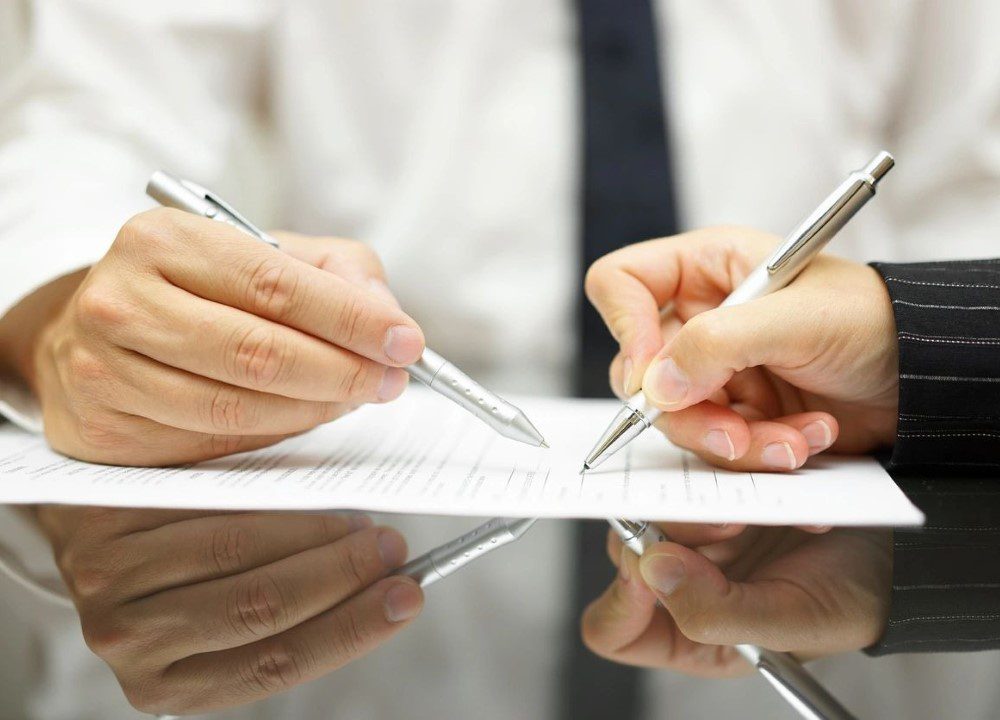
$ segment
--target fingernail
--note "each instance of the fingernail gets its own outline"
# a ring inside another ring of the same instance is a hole
[[[631,358],[626,358],[623,364],[622,377],[622,392],[624,397],[628,397],[630,393],[631,382],[631,378],[633,370],[633,363]]]
[[[631,579],[631,574],[627,560],[628,553],[632,552],[623,546],[619,567],[619,572],[622,582],[627,585]]]
[[[391,304],[396,307],[400,307],[398,301],[386,283],[381,278],[370,278],[368,283],[372,291]]]
[[[654,364],[651,375],[648,370],[646,374],[651,376],[652,381],[645,389],[655,403],[668,406],[676,404],[683,400],[690,388],[690,384],[686,376],[677,365],[673,359],[668,357],[658,361]]]
[[[715,429],[708,432],[703,439],[703,444],[706,449],[713,454],[729,461],[735,460],[735,448],[728,432],[720,429]]]
[[[405,370],[398,368],[387,368],[384,374],[377,392],[377,399],[384,402],[392,400],[400,396],[408,383],[408,375]]]
[[[383,349],[386,356],[395,363],[402,365],[413,363],[420,357],[423,348],[422,337],[419,331],[411,327],[403,325],[397,325],[390,328],[386,334]]]
[[[831,429],[827,423],[823,421],[814,421],[802,428],[801,432],[807,441],[810,451],[817,452],[827,449],[832,443],[832,433]]]
[[[769,444],[762,451],[762,459],[763,463],[771,467],[786,470],[791,470],[796,468],[797,464],[795,456],[791,448],[789,443],[783,441]]]
[[[393,568],[397,567],[404,562],[407,554],[407,548],[405,542],[399,534],[395,532],[386,530],[379,533],[377,540],[378,547],[382,560],[386,567]]]
[[[663,595],[670,595],[683,580],[685,573],[684,563],[678,558],[672,555],[659,554],[645,557],[640,562],[640,571],[645,582],[654,590]]]
[[[390,622],[396,623],[408,620],[416,616],[420,611],[422,604],[422,595],[416,586],[408,582],[399,582],[387,591],[385,597],[385,618]]]

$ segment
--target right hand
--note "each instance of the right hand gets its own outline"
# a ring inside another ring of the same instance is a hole
[[[38,522],[52,543],[59,568],[79,611],[83,635],[89,647],[112,667],[130,703],[147,713],[202,713],[259,700],[325,674],[364,655],[393,636],[421,611],[424,595],[412,578],[385,576],[406,560],[405,540],[394,529],[374,527],[365,516],[282,513],[235,513],[45,506],[38,509]]]
[[[612,385],[621,395],[643,390],[649,402],[664,412],[656,423],[675,444],[689,449],[715,465],[743,471],[793,471],[810,456],[828,449],[848,453],[864,452],[895,441],[898,399],[898,355],[892,305],[884,284],[875,269],[822,253],[790,285],[770,295],[731,307],[718,307],[730,293],[781,242],[778,237],[745,228],[716,227],[632,245],[601,258],[588,270],[587,292],[622,348],[611,368]]]
[[[90,269],[54,315],[44,323],[31,350],[32,365],[24,372],[42,404],[46,435],[54,449],[83,460],[113,464],[158,465],[195,461],[264,446],[336,418],[360,403],[392,400],[403,391],[408,377],[402,367],[420,358],[424,344],[421,328],[398,307],[385,285],[380,262],[363,244],[343,240],[285,235],[280,252],[227,225],[168,209],[157,209],[137,215],[125,224],[106,256]]]

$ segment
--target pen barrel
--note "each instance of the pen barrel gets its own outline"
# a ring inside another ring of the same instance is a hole
[[[634,521],[621,518],[607,518],[608,523],[626,546],[636,554],[641,556],[647,548],[657,543],[667,541],[666,536],[655,526],[646,521]]]
[[[806,720],[857,720],[855,715],[850,712],[790,655],[750,645],[741,644],[735,646],[740,655],[756,668],[780,695]]]
[[[455,403],[495,429],[501,432],[513,423],[518,410],[504,400],[478,383],[444,358],[429,348],[425,348],[423,355],[417,362],[407,367],[407,372],[415,379],[426,385],[431,389]]]
[[[203,217],[211,217],[216,209],[210,202],[196,195],[178,179],[162,171],[156,171],[151,175],[146,188],[146,193],[163,206],[185,211]]]
[[[770,281],[755,294],[748,292],[740,293],[741,287],[728,298],[724,305],[733,305],[777,290],[791,282],[865,204],[876,194],[876,180],[867,171],[855,171],[788,235],[776,252],[763,265],[771,277]],[[735,301],[732,296],[739,294],[747,297]]]
[[[486,554],[515,540],[534,523],[534,519],[525,519],[498,517],[493,518],[461,536],[422,555],[397,570],[396,574],[409,576],[416,580],[422,588],[444,578]]]

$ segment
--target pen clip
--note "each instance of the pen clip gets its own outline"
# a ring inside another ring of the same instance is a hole
[[[789,266],[798,255],[808,250],[810,255],[818,252],[835,231],[832,227],[836,218],[841,217],[841,221],[836,224],[838,230],[848,219],[841,216],[841,209],[854,198],[857,189],[852,186],[862,184],[854,178],[855,173],[829,196],[805,219],[798,226],[775,251],[767,262],[767,272],[772,275]]]
[[[884,176],[894,165],[894,157],[884,150],[876,154],[869,163],[860,170],[855,171],[804,220],[792,232],[767,261],[768,274],[773,275],[788,266],[800,255],[810,256],[820,251],[833,235],[874,195],[878,184]]]
[[[243,230],[274,247],[278,247],[278,243],[268,234],[255,225],[232,206],[220,197],[207,189],[187,179],[179,179],[180,184],[210,204],[215,206],[226,215],[231,223],[240,226]],[[208,217],[215,219],[214,215]]]

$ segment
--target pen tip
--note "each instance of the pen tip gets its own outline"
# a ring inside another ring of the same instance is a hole
[[[540,444],[540,447],[547,449],[551,448],[545,440],[542,440]]]
[[[580,471],[579,472],[580,475],[583,475],[586,471],[591,469],[589,465],[586,463],[584,463]]]

